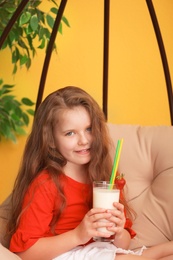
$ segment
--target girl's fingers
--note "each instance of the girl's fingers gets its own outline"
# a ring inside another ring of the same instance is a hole
[[[124,218],[125,218],[124,211],[124,206],[122,204],[118,203],[114,203],[114,205],[116,205],[115,209],[109,209],[106,211],[112,214],[112,215],[117,217]]]
[[[87,216],[89,217],[97,213],[101,213],[106,212],[106,209],[100,208],[92,208],[92,209],[88,211]]]
[[[111,228],[115,226],[116,225],[112,222],[107,221],[109,222],[107,222],[103,221],[98,221],[93,223],[93,227],[97,229],[98,228],[104,227],[109,228]]]
[[[112,214],[112,215],[109,220],[110,221],[114,223],[116,224],[114,225],[118,228],[124,228],[124,225],[126,220],[124,212],[124,206],[122,204],[118,203],[114,203],[116,206],[117,207],[113,210],[108,210],[106,211]]]
[[[123,213],[124,213],[124,205],[120,203],[116,202],[114,202],[114,205],[115,209],[111,209],[97,208],[92,208],[92,209],[88,211],[87,216],[89,217],[93,215],[94,214],[106,212],[114,212],[115,210],[120,211]]]
[[[90,223],[97,223],[93,226],[96,228],[100,226],[98,225],[104,226],[105,224],[100,222],[102,219],[106,219],[109,221],[110,225],[108,223],[107,227],[111,228],[116,226],[122,228],[124,227],[125,221],[124,209],[123,205],[119,203],[115,203],[117,207],[117,208],[109,210],[98,208],[94,208],[89,211],[86,215]]]
[[[96,209],[92,209],[85,215],[93,221],[96,221],[100,219],[106,218],[106,219],[111,217],[112,215],[112,213],[107,211],[108,210],[104,209],[94,208]]]
[[[112,214],[111,213],[103,212],[105,213],[101,213],[93,215],[90,217],[91,222],[98,222],[99,220],[106,219],[110,221],[110,219],[112,216]]]
[[[121,211],[122,212],[124,212],[124,205],[118,202],[114,202],[114,204],[113,204],[115,208]]]

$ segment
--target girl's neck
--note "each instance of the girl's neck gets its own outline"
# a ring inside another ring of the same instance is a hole
[[[81,183],[88,183],[88,180],[87,167],[83,165],[78,165],[80,166],[73,165],[73,168],[72,165],[67,164],[67,165],[64,166],[64,171],[65,175]]]

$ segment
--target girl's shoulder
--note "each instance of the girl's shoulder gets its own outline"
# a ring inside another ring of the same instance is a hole
[[[56,185],[48,171],[44,170],[39,173],[39,174],[32,182],[28,188],[28,189],[25,195],[24,201],[24,205],[27,205],[29,201],[34,201],[34,203],[40,203],[40,201],[41,201],[46,204],[50,204],[54,203],[55,199],[59,198],[58,197],[58,193]]]
[[[37,183],[44,181],[51,181],[52,179],[50,174],[48,170],[42,170],[33,181],[34,184],[34,182]]]
[[[32,182],[30,186],[30,191],[33,190],[46,190],[50,191],[57,190],[56,186],[53,180],[53,179],[50,174],[47,170],[42,170],[39,174]]]

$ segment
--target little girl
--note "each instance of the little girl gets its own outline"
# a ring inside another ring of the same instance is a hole
[[[38,109],[35,117],[32,130],[27,142],[18,176],[17,177],[12,195],[12,209],[11,218],[8,224],[8,232],[12,235],[10,245],[10,250],[16,253],[22,260],[49,260],[53,259],[60,260],[91,260],[95,259],[118,260],[139,259],[143,260],[150,259],[173,259],[173,242],[147,249],[143,248],[137,252],[128,250],[131,239],[135,234],[131,227],[131,215],[126,203],[114,203],[114,210],[107,210],[100,208],[92,209],[92,182],[95,180],[109,180],[112,167],[112,162],[109,153],[111,142],[108,135],[106,122],[102,111],[94,99],[82,89],[75,87],[65,87],[49,95],[42,103]],[[114,232],[115,234],[113,243],[105,242],[94,242],[92,237],[109,237],[109,233],[104,233],[97,230],[98,227],[105,227],[110,231]],[[110,221],[101,223],[99,220],[104,218]]]

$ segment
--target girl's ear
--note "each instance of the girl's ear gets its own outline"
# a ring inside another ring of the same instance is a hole
[[[53,134],[51,134],[51,136],[49,138],[49,147],[53,150],[57,149],[56,148],[56,146],[54,140]]]
[[[54,141],[53,141],[49,143],[49,146],[51,150],[56,150],[56,147]]]

